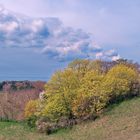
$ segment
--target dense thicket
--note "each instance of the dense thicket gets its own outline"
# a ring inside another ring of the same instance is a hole
[[[39,92],[33,89],[31,90],[26,90],[17,92],[10,94],[12,93],[1,93],[0,96],[0,120],[15,120],[20,121],[25,119],[24,114],[24,109],[26,104],[31,100],[35,100],[39,98]]]
[[[39,130],[44,132],[49,133],[58,129],[72,125],[88,119],[95,119],[107,106],[111,104],[134,96],[138,96],[140,94],[139,77],[139,65],[126,60],[120,60],[113,62],[106,62],[98,60],[95,61],[91,60],[76,60],[71,62],[65,70],[56,72],[45,86],[45,92],[39,100],[30,101],[27,105],[25,109],[25,115],[30,125],[35,122]]]
[[[34,100],[39,98],[39,94],[44,88],[45,82],[37,81],[33,82],[29,81],[5,81],[0,83],[0,119],[3,120],[24,120],[24,110],[25,106],[30,100]]]

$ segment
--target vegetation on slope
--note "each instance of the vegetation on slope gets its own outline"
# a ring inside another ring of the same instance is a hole
[[[1,136],[0,139],[4,139],[4,137],[11,139],[40,139],[75,139],[89,139],[94,138],[101,139],[105,138],[112,139],[110,138],[116,139],[114,137],[114,128],[121,130],[122,131],[128,127],[124,128],[119,121],[123,115],[124,112],[124,117],[128,122],[127,117],[133,118],[132,122],[136,123],[138,115],[134,112],[129,114],[120,106],[120,107],[123,112],[119,112],[121,116],[113,116],[118,113],[111,114],[112,110],[108,114],[107,108],[119,102],[140,96],[140,66],[129,61],[125,60],[119,60],[115,62],[106,62],[98,60],[95,61],[91,60],[76,60],[67,65],[69,66],[62,71],[59,71],[55,73],[45,86],[45,92],[41,92],[39,96],[40,89],[40,85],[42,90],[42,84],[36,85],[38,89],[31,89],[27,90],[21,88],[24,83],[20,84],[16,84],[18,88],[13,92],[8,93],[0,94],[0,116],[1,120],[23,120],[25,114],[26,120],[25,120],[30,127],[31,128],[27,127],[24,123],[10,122],[1,122],[0,126],[1,128],[0,132]],[[45,134],[50,134],[54,132],[57,132],[50,136],[45,136]],[[5,86],[11,88],[11,84],[10,82]],[[127,101],[125,101],[124,107],[127,105]],[[46,133],[44,134],[38,134],[37,132]],[[108,133],[110,137],[106,137]],[[12,88],[14,84],[16,83],[12,83]],[[24,108],[26,104],[25,113]],[[111,125],[108,123],[112,121]],[[103,128],[109,129],[107,131]],[[119,128],[118,124],[120,125],[120,129]],[[136,100],[132,100],[135,102]],[[115,111],[115,107],[113,110]],[[104,114],[106,114],[104,118]],[[88,121],[90,122],[88,125]],[[116,134],[118,134],[116,130]],[[114,125],[113,129],[112,127]]]
[[[34,100],[39,98],[39,94],[44,88],[45,82],[38,81],[34,82],[26,81],[5,81],[0,83],[0,119],[9,120],[24,120],[24,110],[25,106],[30,100]]]
[[[70,63],[68,67],[62,71],[56,72],[48,82],[45,87],[45,92],[40,99],[32,101],[28,103],[25,109],[25,115],[27,119],[30,126],[36,125],[39,131],[44,133],[49,134],[56,131],[61,128],[67,128],[80,123],[86,120],[94,120],[104,112],[105,108],[112,104],[113,104],[119,101],[134,97],[140,95],[139,69],[136,64],[126,61],[122,60],[115,62],[105,62],[98,60],[95,61],[91,60],[76,60]]]
[[[61,130],[54,134],[47,136],[46,135],[37,133],[34,129],[29,129],[24,123],[8,122],[0,122],[0,140],[47,140],[78,140],[121,140],[139,140],[140,138],[140,108],[139,110],[140,102],[140,98],[136,97],[138,98],[131,99],[118,104],[114,104],[113,106],[110,106],[104,114],[94,121],[85,122],[79,125],[74,126],[72,129]]]

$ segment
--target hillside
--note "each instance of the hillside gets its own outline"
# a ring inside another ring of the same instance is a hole
[[[2,81],[4,82],[0,82],[0,119],[20,120],[22,120],[24,119],[24,109],[26,104],[31,100],[33,100],[38,99],[39,95],[39,94],[44,88],[45,82],[41,81]]]
[[[2,81],[4,82],[0,82],[0,92],[13,93],[17,92],[15,91],[19,91],[23,90],[21,91],[26,90],[26,91],[29,90],[34,89],[40,91],[42,91],[44,88],[44,86],[46,82],[40,81]]]
[[[30,130],[26,125],[22,123],[0,122],[0,140],[47,140],[97,140],[139,140],[140,138],[140,98],[134,98],[134,99],[122,102],[122,103],[110,107],[107,112],[94,122],[87,122],[83,124],[75,126],[73,129],[69,130],[63,130],[59,131],[56,133],[49,136],[46,136],[43,134],[36,133],[35,130]]]

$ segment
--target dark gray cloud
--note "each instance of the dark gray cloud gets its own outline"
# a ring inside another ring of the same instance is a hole
[[[0,7],[0,46],[3,47],[24,47],[31,48],[31,47],[36,49],[43,54],[48,56],[48,58],[57,59],[55,60],[64,61],[75,59],[78,58],[91,58],[91,59],[95,58],[108,59],[112,59],[114,60],[119,58],[119,56],[114,50],[104,51],[101,47],[97,45],[93,38],[91,34],[87,33],[80,29],[74,29],[70,27],[65,27],[59,19],[55,18],[32,18],[17,14],[13,12],[7,10],[2,7],[1,9]]]

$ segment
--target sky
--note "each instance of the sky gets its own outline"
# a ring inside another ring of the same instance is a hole
[[[121,58],[125,58],[140,62],[140,27],[139,29],[140,21],[140,0],[134,0],[96,0],[0,0],[0,70],[1,68],[0,76],[0,80],[48,80],[55,71],[63,68],[71,61],[77,58],[115,60]]]

